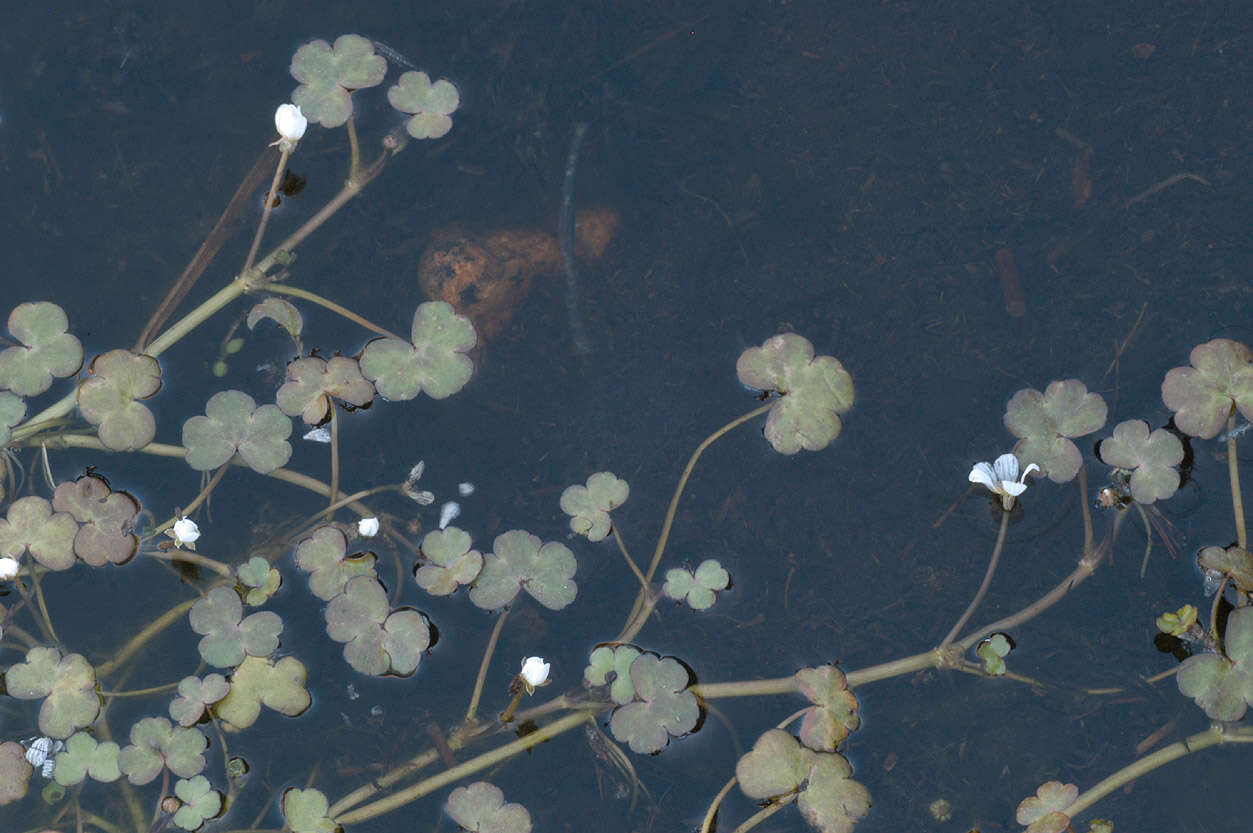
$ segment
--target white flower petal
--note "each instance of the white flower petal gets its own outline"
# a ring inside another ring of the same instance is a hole
[[[379,532],[380,524],[378,517],[369,517],[367,518],[361,518],[358,523],[358,533],[363,537],[374,537]]]
[[[197,524],[191,519],[185,517],[175,522],[173,528],[174,538],[180,545],[194,543],[201,535]]]
[[[548,679],[551,665],[540,657],[527,657],[522,664],[521,675],[526,682],[533,687],[543,685]]]
[[[980,462],[973,467],[968,476],[968,480],[973,483],[981,484],[993,491],[997,491],[996,480],[995,474],[990,464],[986,462]]]
[[[1003,493],[1015,497],[1021,495],[1026,489],[1028,484],[1012,481],[1002,481],[1001,485]]]
[[[1019,471],[1019,463],[1015,455],[1011,452],[999,456],[993,464],[993,468],[998,479],[1004,481],[1014,481],[1018,479]]]
[[[8,556],[0,557],[0,581],[6,581],[11,580],[17,576],[20,569],[20,563],[15,559]]]

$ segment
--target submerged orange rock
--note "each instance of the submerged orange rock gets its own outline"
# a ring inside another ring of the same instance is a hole
[[[493,338],[503,330],[537,278],[563,275],[564,264],[555,232],[531,228],[511,228],[480,232],[469,231],[462,226],[435,230],[418,266],[419,285],[429,299],[447,301],[472,320],[481,343]],[[575,255],[582,263],[598,260],[604,253],[620,225],[620,216],[613,208],[599,207],[577,212],[575,220]]]

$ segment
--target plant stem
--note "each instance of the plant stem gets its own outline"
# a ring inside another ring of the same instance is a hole
[[[1246,527],[1239,479],[1236,437],[1234,433],[1235,423],[1234,411],[1228,416],[1227,431],[1227,462],[1233,509],[1239,548],[1248,550]]]
[[[514,741],[482,754],[466,762],[425,779],[407,788],[343,814],[334,816],[333,820],[336,824],[345,826],[365,821],[396,809],[470,775],[495,765],[534,746],[580,726],[595,718],[590,712],[579,711],[557,719]]]
[[[471,723],[476,721],[476,713],[483,689],[490,662],[509,612],[507,607],[500,612],[489,639],[479,669],[466,715],[465,723]]]
[[[408,342],[408,339],[374,323],[354,312],[318,294],[302,288],[282,283],[271,283],[266,286],[267,291],[297,297],[323,307],[377,334],[395,339],[402,342]]]
[[[942,641],[938,647],[941,651],[951,643],[965,626],[985,596],[999,562],[1006,536],[1010,516],[1011,512],[1002,507],[1000,525],[994,549],[981,584],[976,594],[962,615]]]
[[[253,266],[257,252],[271,216],[275,198],[292,149],[294,145],[285,140],[279,142],[280,156],[263,207],[262,216],[241,272],[246,275]]]

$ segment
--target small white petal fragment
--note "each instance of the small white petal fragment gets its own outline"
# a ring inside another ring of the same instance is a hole
[[[184,517],[174,523],[172,530],[167,533],[175,540],[178,545],[193,549],[195,543],[201,534],[197,524],[192,520],[186,517]]]
[[[319,427],[309,431],[301,437],[305,440],[320,443],[331,443],[331,435],[329,429],[325,427]]]
[[[358,533],[363,537],[369,538],[377,535],[380,527],[379,519],[376,517],[361,518],[358,523]]]
[[[0,581],[8,581],[13,579],[17,576],[20,569],[20,563],[15,559],[8,556],[0,557]]]
[[[458,503],[450,501],[445,503],[441,507],[439,525],[441,530],[445,529],[448,525],[460,515],[461,509]]]
[[[475,490],[474,484],[470,482],[463,482],[458,485],[458,492],[460,496],[465,497],[472,495]]]
[[[522,664],[521,675],[526,684],[531,688],[542,686],[548,682],[551,667],[550,663],[544,661],[542,657],[532,656],[525,659]]]
[[[278,144],[284,149],[291,150],[304,135],[309,121],[302,113],[300,107],[289,103],[279,105],[275,113],[275,125],[280,137]]]
[[[1018,460],[1013,453],[1007,453],[999,456],[993,463],[979,462],[973,467],[968,476],[968,481],[985,486],[988,490],[1001,497],[1003,509],[1009,512],[1013,507],[1015,499],[1025,491],[1028,485],[1025,480],[1026,476],[1034,471],[1040,471],[1039,466],[1033,463],[1020,473]]]

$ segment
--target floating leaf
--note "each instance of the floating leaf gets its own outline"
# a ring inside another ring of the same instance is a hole
[[[25,757],[26,750],[22,745],[14,741],[6,741],[0,744],[0,806],[15,802],[25,797],[29,788],[29,780],[34,770]]]
[[[687,689],[689,678],[688,670],[672,657],[662,658],[650,653],[643,653],[633,661],[629,671],[637,700],[617,708],[610,719],[610,728],[615,738],[621,742],[628,742],[632,750],[641,754],[650,754],[658,752],[667,745],[670,736],[678,737],[694,730],[700,715],[700,707],[695,695]]]
[[[847,833],[853,829],[855,823],[866,815],[870,806],[869,794],[861,784],[851,779],[852,769],[845,758],[837,752],[817,752],[800,745],[794,737],[780,729],[771,729],[759,737],[751,751],[740,759],[736,768],[737,780],[746,796],[759,800],[771,799],[799,792],[797,804],[802,816],[812,825],[825,833]]]
[[[1161,632],[1177,637],[1182,637],[1197,623],[1198,609],[1194,606],[1189,604],[1181,607],[1175,612],[1168,612],[1163,614],[1156,619],[1156,625]]]
[[[781,729],[770,729],[758,738],[750,752],[740,758],[736,767],[736,779],[745,796],[757,800],[767,800],[795,792],[805,781],[818,754],[800,745],[794,737]]]
[[[821,753],[810,770],[806,787],[799,795],[797,805],[802,817],[812,826],[824,833],[851,833],[857,821],[865,817],[870,807],[870,796],[864,786],[851,778],[853,768],[844,757],[837,753]]]
[[[295,554],[297,565],[306,572],[310,573],[309,586],[314,595],[323,600],[328,601],[341,593],[349,580],[357,576],[374,576],[375,557],[371,552],[347,558],[347,538],[341,530],[331,525],[324,525],[298,543]]]
[[[314,357],[304,357],[288,363],[286,371],[288,381],[277,390],[276,401],[279,408],[290,416],[300,415],[307,424],[317,426],[331,419],[332,396],[357,407],[365,407],[371,403],[375,392],[373,385],[362,376],[358,362],[353,358],[335,357],[327,361]]]
[[[9,506],[6,519],[0,519],[0,552],[17,559],[27,549],[39,564],[53,570],[66,570],[75,563],[74,543],[79,527],[70,514],[63,512],[53,514],[51,505],[46,499],[36,496],[28,496],[15,501]]]
[[[308,120],[317,122],[328,128],[337,127],[345,123],[352,114],[351,91],[375,86],[382,81],[386,73],[386,60],[375,54],[372,42],[358,35],[351,34],[338,37],[333,46],[322,40],[315,40],[300,47],[293,57],[290,67],[291,74],[301,85],[294,90],[291,100]]]
[[[81,524],[74,537],[73,548],[78,557],[90,565],[97,567],[110,563],[117,565],[127,562],[138,552],[139,540],[132,530],[141,509],[139,502],[127,492],[112,491],[105,478],[89,473],[72,481],[59,484],[54,493],[52,505],[56,511],[68,513]]]
[[[307,673],[302,663],[294,657],[287,656],[274,663],[266,658],[248,656],[232,674],[230,692],[214,706],[214,714],[237,730],[245,729],[255,722],[263,705],[290,717],[298,716],[310,706],[311,698],[304,686]]]
[[[542,605],[553,610],[560,610],[572,602],[577,594],[577,584],[572,580],[578,566],[571,551],[560,542],[541,543],[539,538],[522,530],[510,530],[497,537],[493,545],[494,552],[485,555],[483,568],[470,593],[471,601],[478,607],[488,610],[499,608],[511,602],[520,589],[524,589]]]
[[[342,593],[332,599],[325,612],[328,635],[336,641],[345,643],[344,656],[351,666],[361,673],[378,676],[389,673],[405,676],[416,670],[422,654],[430,644],[430,632],[425,618],[415,610],[403,608],[389,614],[386,593],[381,584],[373,577],[359,576],[348,581]]]
[[[89,376],[78,386],[77,397],[79,410],[89,423],[98,426],[99,439],[109,449],[115,451],[130,451],[146,446],[155,437],[155,418],[149,409],[138,401],[153,397],[161,388],[160,366],[155,358],[118,349],[95,357],[88,368]]]
[[[1230,722],[1238,721],[1243,717],[1249,704],[1253,704],[1253,607],[1240,607],[1229,614],[1223,641],[1224,655],[1209,653],[1191,656],[1179,666],[1176,677],[1179,690],[1202,707],[1211,720]]]
[[[452,124],[451,115],[459,107],[459,94],[454,84],[442,79],[433,83],[424,71],[407,71],[400,76],[397,83],[388,90],[388,100],[394,108],[402,112],[414,114],[406,123],[406,130],[414,139],[428,139],[441,138],[450,131]]]
[[[993,633],[978,644],[975,652],[982,662],[985,673],[994,676],[999,676],[1004,674],[1006,670],[1004,659],[1013,648],[1013,643],[1005,633]]]
[[[1023,800],[1018,806],[1016,813],[1016,822],[1027,825],[1027,833],[1061,833],[1069,827],[1070,819],[1063,811],[1073,804],[1078,795],[1078,787],[1073,784],[1063,784],[1058,781],[1051,781],[1039,786],[1036,795]]]
[[[714,559],[707,559],[702,562],[694,573],[684,568],[675,568],[667,571],[663,592],[669,597],[676,600],[685,600],[695,610],[706,610],[714,604],[716,591],[724,590],[730,584],[730,577],[726,570]]]
[[[203,636],[198,646],[201,657],[208,663],[220,667],[231,667],[239,665],[246,655],[262,657],[267,656],[277,649],[279,642],[278,636],[282,629],[282,619],[271,611],[256,612],[241,620],[243,608],[240,597],[233,588],[219,586],[214,588],[192,606],[189,617],[192,629]]]
[[[504,803],[504,793],[492,784],[480,781],[454,789],[449,796],[446,809],[453,821],[466,830],[481,833],[528,833],[532,828],[532,821],[526,808],[516,803]]]
[[[443,530],[432,531],[425,536],[421,546],[422,554],[428,560],[415,573],[416,582],[425,590],[433,595],[450,595],[459,585],[473,582],[482,570],[484,561],[481,553],[471,548],[471,538],[469,534],[453,525]]]
[[[11,313],[8,320],[8,330],[21,345],[10,347],[0,352],[0,387],[10,390],[18,396],[35,396],[48,390],[54,378],[64,378],[76,374],[81,367],[83,356],[82,346],[77,338],[67,332],[68,320],[62,308],[50,302],[21,303]]]
[[[1253,420],[1253,353],[1242,343],[1219,338],[1194,347],[1190,354],[1190,367],[1175,367],[1167,372],[1161,387],[1163,403],[1175,413],[1175,426],[1188,435],[1208,439],[1217,435],[1231,413],[1234,404],[1247,419]]]
[[[200,773],[206,764],[203,754],[208,744],[207,738],[197,728],[173,727],[165,717],[149,717],[139,720],[130,730],[130,744],[119,750],[118,766],[132,784],[143,785],[155,779],[165,767],[180,778],[190,778]]]
[[[217,673],[210,673],[202,679],[192,676],[184,677],[178,684],[179,696],[172,701],[169,707],[170,716],[181,726],[191,726],[198,722],[204,713],[206,707],[224,698],[229,691],[229,685],[224,677]]]
[[[339,828],[327,815],[329,803],[324,794],[315,789],[288,788],[283,794],[281,805],[283,816],[294,833],[333,833]]]
[[[629,494],[628,483],[609,472],[596,472],[587,479],[586,485],[572,485],[564,490],[560,499],[560,506],[563,512],[572,516],[570,524],[572,530],[594,542],[602,540],[609,534],[612,524],[608,513],[625,502]]]
[[[53,777],[56,782],[63,786],[73,786],[79,784],[89,776],[96,781],[105,782],[115,782],[121,775],[118,763],[119,747],[117,743],[110,741],[100,743],[91,735],[81,731],[73,734],[66,742],[64,750],[57,755]]]
[[[1179,488],[1180,476],[1176,468],[1184,459],[1184,449],[1177,436],[1166,429],[1149,430],[1149,425],[1141,420],[1127,420],[1116,426],[1111,437],[1099,443],[1098,455],[1104,463],[1132,473],[1129,483],[1133,499],[1142,504],[1151,504],[1157,500],[1170,498]]]
[[[303,326],[302,317],[298,309],[285,299],[270,297],[253,306],[249,312],[246,321],[249,330],[254,330],[257,324],[267,318],[272,320],[289,333],[295,343],[295,351],[298,355],[303,352],[300,339]]]
[[[250,606],[256,606],[262,604],[276,592],[281,584],[281,574],[260,556],[253,556],[246,562],[237,567],[236,573],[242,588],[246,588],[244,592],[244,603]]]
[[[1017,457],[1025,464],[1036,463],[1053,482],[1067,482],[1077,474],[1082,461],[1081,453],[1071,440],[1097,430],[1105,424],[1108,409],[1099,394],[1088,392],[1086,386],[1077,379],[1051,382],[1043,394],[1034,389],[1019,390],[1009,401],[1004,419],[1005,426],[1013,435],[1022,439],[1014,448]]]
[[[465,354],[476,344],[476,335],[469,319],[459,314],[446,301],[424,302],[416,310],[411,331],[411,344],[392,338],[376,339],[367,344],[360,358],[362,374],[374,383],[380,395],[392,401],[412,399],[424,390],[431,398],[443,399],[459,391],[469,380],[473,372],[473,361]]]
[[[11,437],[11,429],[19,424],[26,414],[26,405],[25,401],[9,391],[0,391],[0,446],[7,444]]]
[[[782,334],[766,340],[760,348],[749,348],[739,356],[736,366],[739,381],[749,387],[782,394],[769,411],[764,434],[776,451],[792,455],[803,448],[812,451],[821,450],[839,435],[842,425],[839,415],[850,410],[856,397],[852,378],[837,359],[829,356],[814,357],[813,345],[806,339],[796,334]]]
[[[183,424],[182,443],[187,448],[186,461],[192,468],[203,471],[217,468],[231,459],[237,452],[246,465],[261,474],[268,474],[286,463],[290,457],[292,449],[287,440],[292,428],[290,419],[275,405],[268,404],[257,407],[253,398],[239,391],[227,390],[213,395],[206,403],[205,416],[192,417]]]
[[[174,814],[173,823],[184,830],[195,830],[202,826],[205,820],[215,817],[222,811],[222,795],[212,788],[208,779],[201,775],[197,775],[190,779],[176,781],[174,788],[175,795],[184,803]]]
[[[1225,548],[1213,546],[1204,547],[1198,554],[1197,561],[1204,573],[1217,573],[1231,580],[1242,593],[1253,591],[1253,555],[1236,545]]]
[[[819,751],[833,751],[851,732],[860,728],[859,704],[855,695],[847,688],[845,674],[835,666],[825,665],[820,667],[802,669],[795,674],[794,678],[801,693],[815,705],[806,711],[799,733],[801,742],[811,749]]]
[[[62,655],[58,648],[37,646],[27,650],[25,662],[11,665],[5,674],[5,683],[9,696],[24,700],[44,698],[39,715],[39,727],[42,734],[51,738],[64,739],[78,729],[90,726],[95,720],[100,710],[100,699],[96,691],[96,679],[92,667],[81,654]]]
[[[630,668],[634,661],[642,652],[632,645],[604,646],[594,648],[589,659],[589,664],[584,672],[584,677],[591,685],[598,686],[610,683],[610,698],[619,705],[631,702],[635,697],[635,689],[630,676]]]

